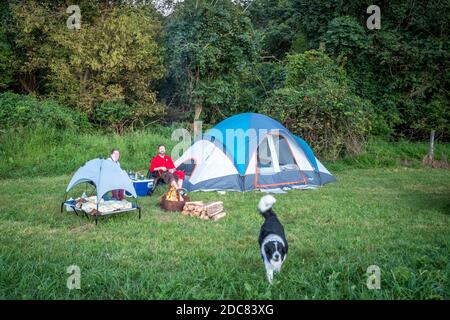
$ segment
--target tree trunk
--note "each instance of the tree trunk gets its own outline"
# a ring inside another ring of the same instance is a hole
[[[31,93],[35,93],[37,90],[36,82],[36,78],[34,74],[32,73],[27,73],[19,75],[19,81],[22,87],[22,89],[25,93],[29,94]]]
[[[430,134],[430,138],[429,147],[427,155],[423,158],[422,163],[428,165],[433,165],[434,153],[434,144],[435,134],[435,130],[431,130]]]
[[[194,141],[198,136],[202,135],[202,121],[194,121],[193,129]]]
[[[434,155],[434,146],[435,130],[431,130],[430,137],[430,141],[429,145],[428,156],[431,161],[433,161]]]
[[[203,108],[201,104],[197,104],[195,105],[194,114],[194,121],[200,120],[199,119]]]
[[[200,130],[200,135],[201,133],[202,122],[200,121],[199,121],[201,113],[203,108],[201,104],[195,104],[194,109],[194,119],[192,127],[192,130],[194,134],[194,139],[196,138]]]

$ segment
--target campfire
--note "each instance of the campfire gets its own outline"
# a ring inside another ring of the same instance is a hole
[[[223,202],[221,201],[212,202],[204,203],[200,201],[189,202],[189,196],[182,196],[175,186],[170,186],[168,191],[162,196],[161,201],[161,208],[167,211],[181,211],[182,215],[188,216],[197,217],[204,220],[211,220],[215,221],[223,218],[226,214],[223,210]]]
[[[174,186],[169,187],[169,191],[164,194],[161,199],[161,207],[163,210],[170,211],[182,211],[186,201],[190,201],[188,196],[182,196]]]
[[[165,197],[167,201],[183,201],[183,198],[174,186],[171,186],[168,192],[167,192]]]

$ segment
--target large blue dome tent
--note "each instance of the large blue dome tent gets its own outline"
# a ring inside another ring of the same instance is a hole
[[[177,168],[186,172],[186,178],[183,185],[188,191],[204,191],[223,190],[246,191],[257,189],[268,189],[288,186],[292,187],[319,186],[336,180],[316,157],[307,143],[299,137],[294,135],[286,128],[275,120],[262,114],[250,113],[243,113],[231,117],[224,120],[195,140],[188,150],[174,163]]]

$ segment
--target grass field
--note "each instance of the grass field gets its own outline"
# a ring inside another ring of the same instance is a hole
[[[398,167],[387,169],[358,169],[342,171],[336,174],[338,181],[317,190],[294,191],[278,196],[275,208],[285,226],[290,250],[281,274],[276,275],[273,286],[267,284],[256,238],[263,219],[257,214],[256,205],[261,192],[219,194],[215,193],[191,193],[192,200],[223,200],[227,215],[224,219],[214,222],[159,211],[156,204],[163,190],[140,201],[144,209],[141,221],[134,213],[103,220],[96,226],[84,218],[59,212],[59,205],[70,176],[20,178],[0,180],[0,299],[264,299],[450,299],[450,171]],[[381,290],[368,290],[366,270],[371,265],[378,265],[381,271]],[[81,268],[81,290],[68,290],[66,284],[70,264]]]

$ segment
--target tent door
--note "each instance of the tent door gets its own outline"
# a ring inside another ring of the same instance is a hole
[[[272,187],[289,184],[299,184],[306,183],[305,178],[301,172],[297,164],[288,141],[284,136],[270,134],[262,140],[257,149],[257,165],[255,186],[258,188],[265,187],[267,188]]]

